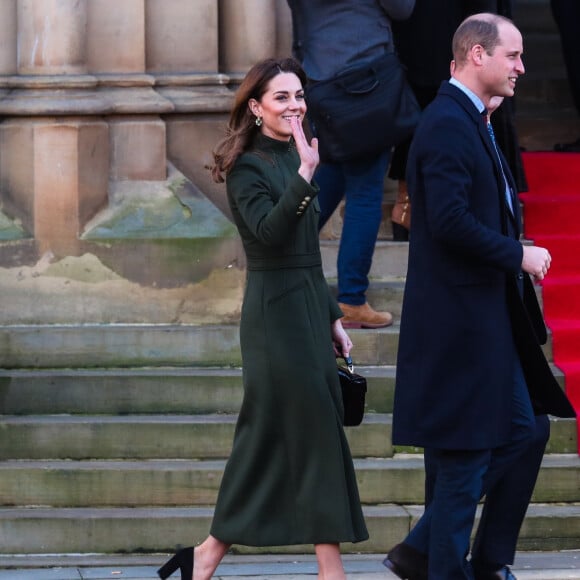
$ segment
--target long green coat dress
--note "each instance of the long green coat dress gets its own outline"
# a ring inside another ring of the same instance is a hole
[[[240,333],[243,367],[244,398],[236,428],[232,453],[226,467],[217,502],[211,534],[226,543],[259,546],[352,542],[364,541],[368,536],[361,508],[351,455],[342,426],[343,409],[331,336],[331,323],[343,315],[330,294],[322,270],[318,236],[318,215],[317,188],[304,180],[297,172],[300,161],[293,143],[276,140],[258,134],[252,150],[241,155],[227,178],[228,200],[246,252],[248,276],[242,310]]]

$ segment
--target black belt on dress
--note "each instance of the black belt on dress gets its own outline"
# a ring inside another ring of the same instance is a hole
[[[321,266],[322,262],[320,252],[314,252],[316,253],[284,255],[253,257],[247,257],[247,270],[268,270],[282,268],[295,268]]]

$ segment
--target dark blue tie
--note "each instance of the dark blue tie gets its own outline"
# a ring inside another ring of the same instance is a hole
[[[495,136],[492,125],[488,120],[487,116],[487,112],[486,110],[481,114],[485,116],[484,122],[485,121],[490,137],[496,153],[497,159],[501,169],[502,175],[505,185],[505,198],[508,206],[513,216],[514,213],[511,188],[508,181],[504,171],[496,141]]]

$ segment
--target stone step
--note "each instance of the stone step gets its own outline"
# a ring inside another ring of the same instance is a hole
[[[237,415],[210,415],[82,416],[0,416],[0,460],[25,459],[202,459],[224,458],[230,454]],[[360,427],[346,429],[353,457],[387,457],[392,455],[390,415],[368,413]]]
[[[400,322],[407,269],[409,243],[382,240],[377,242],[369,275],[370,284],[367,293],[368,302],[377,310],[387,310],[394,315],[395,325]],[[337,296],[337,270],[336,265],[339,246],[339,240],[321,240],[321,249],[324,273],[333,294]],[[542,306],[542,287],[536,283],[535,288],[538,301]],[[546,356],[551,357],[551,346],[546,351]],[[534,243],[529,240],[522,240],[527,245]],[[580,118],[577,124],[580,135]],[[570,121],[565,122],[570,126]]]
[[[154,368],[58,369],[28,369],[0,370],[0,397],[3,415],[51,415],[60,414],[117,415],[140,414],[191,414],[238,413],[243,396],[242,373],[241,368],[169,367]],[[355,364],[355,371],[366,377],[368,388],[366,402],[366,412],[391,413],[392,409],[396,369],[395,365],[367,366]],[[564,378],[561,371],[552,364],[552,369],[560,384],[564,389]]]
[[[234,325],[198,325],[146,324],[103,325],[24,325],[0,327],[0,369],[95,368],[120,367],[192,367],[240,367],[242,363],[239,342],[239,327]],[[348,332],[354,344],[353,358],[358,366],[395,365],[399,334],[399,325],[397,319],[391,327],[376,329],[352,329]],[[543,348],[548,360],[552,361],[552,342],[550,338]]]
[[[546,454],[577,454],[578,446],[578,436],[576,419],[565,419],[550,417],[550,437],[546,449]],[[394,455],[403,453],[406,454],[413,454],[422,453],[422,449],[414,447],[394,445]]]
[[[0,370],[0,397],[3,413],[7,415],[85,414],[121,414],[177,414],[238,413],[241,404],[243,392],[240,368],[206,367],[141,367],[137,368],[53,369],[26,369]]]
[[[380,279],[373,279],[367,291],[366,296],[368,301],[375,310],[385,310],[391,312],[393,315],[395,323],[399,323],[401,316],[405,282],[404,278],[384,277]],[[335,278],[328,278],[328,283],[334,295],[338,294],[337,281]],[[542,287],[539,285],[535,285],[536,294],[541,307],[542,305]]]
[[[203,326],[162,324],[112,324],[108,325],[24,325],[0,327],[0,369],[26,368],[152,367],[173,366],[241,367],[241,356],[239,346],[239,329],[237,325],[207,325]],[[351,336],[357,350],[352,353],[357,363],[363,365],[395,365],[398,340],[398,328],[396,324],[385,329],[369,330],[356,329],[351,331]]]
[[[80,325],[25,325],[3,326],[0,330],[0,368],[33,367],[37,368],[64,367],[82,368],[101,367],[143,367],[164,365],[241,366],[239,347],[239,329],[237,325],[209,325],[205,326],[162,324],[94,324]]]
[[[565,71],[561,72],[556,78],[551,77],[542,72],[538,71],[534,73],[527,74],[519,78],[515,96],[516,110],[516,121],[525,118],[541,138],[541,121],[547,119],[551,120],[557,125],[564,120],[573,120],[577,115],[574,108],[574,103]],[[521,137],[518,131],[518,136]]]
[[[368,276],[372,279],[382,279],[386,277],[403,281],[406,276],[407,271],[408,253],[408,243],[388,241],[383,240],[376,243],[371,270]],[[337,279],[336,263],[339,244],[337,240],[321,240],[320,244],[324,274],[329,279]]]
[[[535,114],[517,114],[516,122],[520,146],[529,151],[551,151],[556,143],[574,142],[580,135],[580,118],[571,106],[567,107],[561,107],[559,111],[549,110],[540,110]],[[540,93],[537,98],[542,98],[542,88],[538,86]]]
[[[189,414],[238,413],[243,396],[242,373],[240,368],[161,367],[157,368],[67,369],[28,369],[0,370],[0,398],[4,415],[87,414]],[[391,412],[395,375],[394,365],[376,366],[360,366],[356,364],[355,370],[367,378],[367,412]]]
[[[0,416],[0,460],[70,459],[74,460],[97,459],[115,460],[132,459],[174,459],[193,460],[224,458],[230,453],[237,416],[233,414],[216,414],[212,415],[143,415],[121,416]],[[391,457],[394,452],[391,442],[392,415],[379,413],[367,413],[361,426],[346,429],[347,437],[354,457]],[[549,453],[573,453],[577,450],[576,420],[553,419]],[[416,449],[400,448],[406,452]]]
[[[172,554],[149,554],[70,554],[0,555],[0,580],[91,580],[117,578],[130,578],[134,580],[149,580],[155,577],[157,570]],[[239,554],[231,553],[226,555],[215,572],[215,578],[222,580],[286,580],[312,579],[316,577],[318,569],[315,554]],[[519,580],[580,580],[580,552],[576,550],[560,550],[539,552],[518,552],[511,568]],[[342,558],[347,577],[351,580],[376,580],[395,577],[386,572],[383,565],[384,553],[347,553]]]
[[[396,323],[400,321],[405,283],[403,278],[395,278],[386,276],[380,279],[373,279],[366,293],[367,301],[377,310],[385,310],[391,312]],[[338,293],[337,282],[336,278],[327,278],[329,286],[335,298]]]
[[[202,461],[166,460],[126,461],[0,461],[0,477],[2,481],[0,492],[0,505],[4,507],[12,506],[91,507],[134,507],[211,506],[215,504],[226,460]],[[405,454],[383,459],[355,459],[355,464],[361,500],[364,505],[387,504],[422,504],[424,500],[424,472],[422,456]],[[580,459],[577,454],[557,455],[545,456],[532,501],[539,503],[580,503],[580,489],[578,485],[580,474]]]
[[[60,554],[75,553],[126,554],[171,552],[184,545],[195,544],[207,537],[213,513],[212,508],[179,507],[175,508],[6,508],[0,509],[0,554]],[[522,527],[518,550],[555,550],[576,549],[580,541],[580,505],[532,504]],[[422,512],[422,506],[406,505],[364,506],[365,517],[370,536],[369,540],[356,544],[342,544],[344,553],[384,553],[407,534],[412,523]],[[290,546],[259,548],[235,546],[236,553],[312,553],[313,546]]]

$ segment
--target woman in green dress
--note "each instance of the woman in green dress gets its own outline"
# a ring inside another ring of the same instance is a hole
[[[319,568],[318,579],[343,580],[345,576],[338,545],[342,542],[359,542],[368,538],[359,498],[352,459],[342,425],[343,411],[336,361],[337,354],[348,355],[353,346],[341,323],[342,313],[330,293],[323,274],[318,237],[318,189],[312,178],[319,161],[317,140],[308,141],[301,126],[306,112],[303,87],[307,78],[294,59],[268,59],[253,66],[237,91],[226,137],[214,152],[213,178],[219,182],[225,177],[229,204],[247,256],[247,278],[240,325],[244,396],[235,432],[233,447],[221,484],[210,534],[202,544],[179,551],[158,573],[164,579],[179,567],[183,580],[208,580],[232,544],[259,546],[314,544]]]

